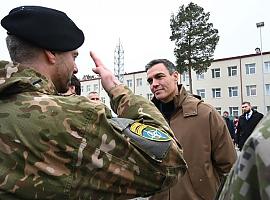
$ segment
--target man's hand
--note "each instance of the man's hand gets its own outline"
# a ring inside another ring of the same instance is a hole
[[[99,74],[101,78],[101,82],[104,89],[108,92],[115,86],[120,84],[119,80],[118,80],[110,70],[106,68],[98,57],[91,51],[90,50],[90,55],[94,62],[96,66],[97,67],[92,69],[94,73]]]

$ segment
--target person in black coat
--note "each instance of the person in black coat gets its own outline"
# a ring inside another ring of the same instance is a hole
[[[229,118],[229,114],[228,111],[224,111],[223,114],[223,118],[226,123],[228,129],[230,133],[231,137],[234,142],[235,139],[235,130],[233,121]]]
[[[239,120],[237,128],[236,139],[236,143],[240,151],[241,151],[244,144],[247,139],[253,131],[254,130],[256,126],[263,117],[264,115],[253,109],[252,108],[250,102],[243,102],[242,105],[243,114],[239,117]]]

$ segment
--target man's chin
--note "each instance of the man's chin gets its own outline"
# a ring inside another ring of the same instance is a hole
[[[155,98],[161,101],[163,101],[164,97],[163,95],[159,94],[155,94]]]
[[[162,94],[158,95],[155,95],[155,98],[160,101],[164,103],[167,103],[171,101],[172,99],[171,100],[168,96],[160,95]]]
[[[162,96],[162,92],[161,91],[157,91],[153,94],[157,97],[158,96]]]

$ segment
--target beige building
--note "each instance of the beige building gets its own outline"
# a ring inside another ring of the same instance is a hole
[[[241,102],[248,101],[260,112],[265,114],[268,111],[270,111],[270,52],[265,52],[262,54],[258,53],[214,60],[207,72],[199,75],[194,72],[192,72],[193,93],[201,96],[203,100],[213,105],[221,113],[225,110],[229,112],[231,116],[237,116],[241,115]],[[139,72],[128,73],[124,75],[124,83],[136,94],[141,95],[150,100],[153,96],[149,88],[149,86],[146,80],[146,71],[137,71]],[[99,78],[91,76],[89,80],[81,80],[82,90],[82,95],[86,95],[91,91],[95,91],[99,92],[102,100],[105,104],[109,106],[109,98],[103,89]],[[187,74],[181,74],[180,81],[189,91],[189,78]]]

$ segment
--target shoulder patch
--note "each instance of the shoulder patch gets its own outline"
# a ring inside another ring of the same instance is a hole
[[[160,142],[166,141],[170,141],[172,140],[171,136],[169,136],[166,132],[162,131],[159,129],[152,126],[143,124],[138,122],[133,122],[130,127],[130,131],[134,133],[139,136],[149,140]]]

